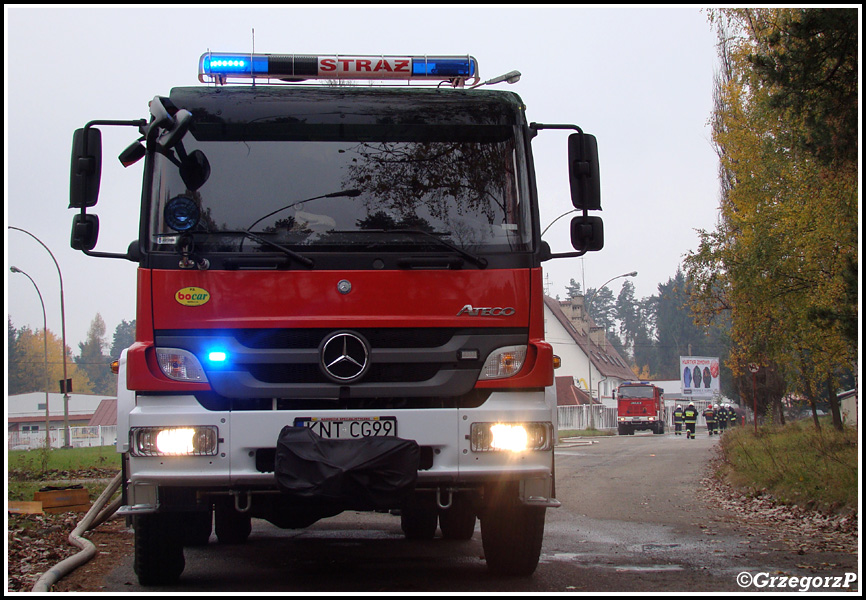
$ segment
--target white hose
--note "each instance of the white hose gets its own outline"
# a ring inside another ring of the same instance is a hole
[[[116,499],[102,512],[102,508],[120,486],[123,474],[119,473],[105,489],[82,520],[69,536],[69,542],[79,548],[80,552],[62,561],[51,568],[39,578],[32,589],[33,592],[48,592],[53,584],[72,571],[92,558],[96,553],[96,548],[91,542],[80,536],[85,532],[96,527],[112,515],[121,505],[121,498]]]

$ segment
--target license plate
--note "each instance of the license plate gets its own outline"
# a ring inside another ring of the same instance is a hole
[[[372,417],[344,418],[336,417],[330,418],[308,417],[299,417],[294,420],[293,425],[297,427],[301,426],[310,428],[315,433],[324,439],[355,439],[367,437],[397,436],[397,422],[396,417]]]

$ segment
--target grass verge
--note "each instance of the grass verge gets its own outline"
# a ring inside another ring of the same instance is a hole
[[[857,430],[849,427],[841,432],[833,429],[829,419],[822,421],[820,430],[816,430],[811,420],[801,420],[782,427],[770,426],[760,428],[757,433],[751,427],[740,427],[726,432],[720,440],[723,459],[718,473],[733,485],[755,493],[767,492],[782,504],[795,504],[803,507],[825,511],[856,510],[858,502],[858,453]]]
[[[8,452],[7,458],[8,476],[8,486],[7,501],[28,501],[33,499],[33,493],[48,485],[58,486],[70,482],[85,479],[105,480],[113,478],[121,467],[121,458],[113,445],[100,447],[57,449],[39,449]],[[91,500],[96,499],[106,487],[105,483],[95,481],[87,483],[87,487]]]

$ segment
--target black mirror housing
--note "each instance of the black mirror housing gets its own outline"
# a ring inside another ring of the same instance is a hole
[[[101,173],[101,131],[94,128],[83,128],[75,131],[73,137],[70,177],[70,199],[69,208],[82,208],[91,207],[97,204]]]
[[[573,247],[578,251],[583,252],[588,252],[602,250],[604,243],[603,223],[601,217],[585,216],[577,216],[572,219],[571,224],[571,239]]]
[[[99,227],[98,217],[93,214],[76,214],[73,218],[72,230],[70,244],[73,249],[85,251],[89,251],[93,249],[97,242]]]
[[[569,176],[571,189],[572,201],[575,208],[583,210],[601,210],[601,199],[597,141],[594,135],[582,133],[574,133],[569,136],[568,143]]]

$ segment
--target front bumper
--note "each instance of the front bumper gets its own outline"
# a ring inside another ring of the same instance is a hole
[[[159,487],[184,488],[220,494],[279,494],[273,459],[281,429],[294,423],[295,418],[323,418],[336,416],[335,411],[212,411],[204,409],[193,396],[138,396],[128,418],[129,427],[180,426],[214,426],[218,428],[219,451],[212,456],[127,457],[127,502],[123,512],[150,512],[158,509],[160,498]],[[421,460],[414,487],[442,492],[478,487],[493,481],[511,480],[520,482],[521,498],[525,503],[543,506],[559,506],[553,498],[553,442],[547,450],[517,452],[505,451],[472,451],[470,435],[472,422],[551,422],[552,414],[543,391],[495,392],[480,407],[464,409],[342,410],[338,416],[347,418],[396,417],[397,437],[415,442],[420,449]]]

